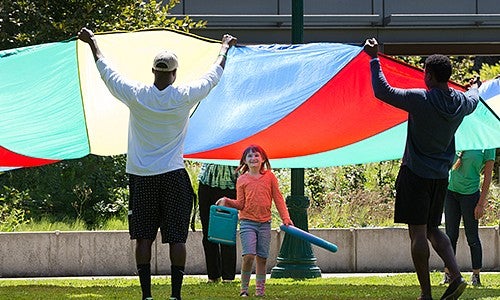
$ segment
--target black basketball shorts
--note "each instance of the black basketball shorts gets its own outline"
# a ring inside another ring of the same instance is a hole
[[[149,176],[140,176],[129,174],[129,192],[130,190],[128,219],[131,239],[155,239],[160,228],[162,239],[162,243],[185,243],[188,235],[189,226],[194,194],[189,175],[185,169],[179,169],[173,171],[157,175]]]

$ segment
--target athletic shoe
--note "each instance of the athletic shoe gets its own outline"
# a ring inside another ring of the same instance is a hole
[[[471,277],[471,284],[474,286],[481,286],[480,275],[478,274],[472,274]]]
[[[240,297],[248,297],[249,296],[248,293],[249,292],[243,291],[240,293]]]
[[[219,278],[213,279],[209,278],[207,282],[208,283],[219,283],[221,280],[220,276]]]
[[[442,294],[441,300],[457,300],[459,297],[464,291],[467,285],[467,284],[463,277],[460,276],[451,282],[450,284],[443,295]]]
[[[449,284],[451,280],[450,274],[446,272],[444,272],[443,279],[440,283],[441,284]]]

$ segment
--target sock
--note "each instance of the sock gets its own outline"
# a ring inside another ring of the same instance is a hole
[[[240,292],[248,292],[249,283],[251,275],[251,271],[249,272],[245,271],[241,271],[241,288]]]
[[[140,282],[142,293],[142,299],[144,299],[148,297],[151,297],[151,275],[150,264],[138,264],[137,267]]]
[[[254,293],[258,296],[263,296],[265,293],[265,288],[266,274],[256,274],[256,293]]]
[[[175,297],[177,300],[181,300],[181,289],[183,280],[184,272],[184,266],[176,266],[172,265],[171,268],[171,286],[172,292],[171,297]]]

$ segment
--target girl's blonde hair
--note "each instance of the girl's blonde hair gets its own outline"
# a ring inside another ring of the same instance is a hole
[[[254,144],[247,147],[244,151],[242,155],[240,160],[240,164],[235,171],[235,173],[239,173],[242,174],[248,171],[249,169],[246,163],[245,164],[246,156],[251,152],[258,152],[261,156],[263,158],[263,162],[259,171],[262,175],[266,170],[270,170],[271,166],[267,155],[265,151],[261,146],[257,145]]]

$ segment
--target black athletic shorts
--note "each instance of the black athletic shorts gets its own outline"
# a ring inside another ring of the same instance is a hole
[[[149,176],[140,176],[129,174],[129,192],[130,190],[128,219],[129,221],[129,230],[131,239],[148,239],[155,240],[159,228],[161,231],[162,243],[185,243],[188,235],[191,211],[192,211],[194,193],[188,173],[185,169],[179,169],[173,171],[157,175]]]
[[[444,201],[448,184],[448,178],[442,179],[434,179],[422,178],[415,174],[406,166],[402,166],[399,171],[396,181],[396,195],[394,223],[404,223],[414,225],[428,225],[432,227],[440,226],[442,217]]]

